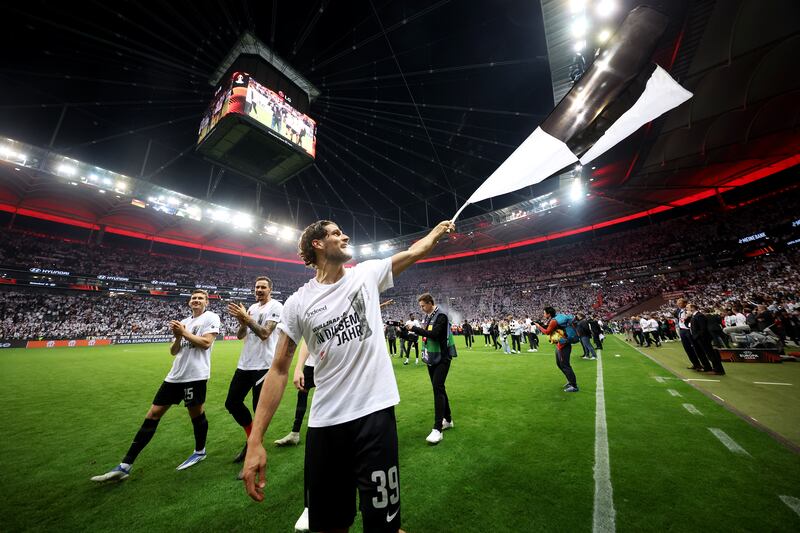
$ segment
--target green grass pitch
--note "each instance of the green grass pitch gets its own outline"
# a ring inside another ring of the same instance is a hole
[[[122,458],[171,362],[167,344],[43,350],[6,350],[0,353],[0,407],[3,421],[0,448],[0,531],[236,531],[289,532],[302,509],[303,447],[277,449],[271,442],[289,432],[296,396],[291,384],[267,434],[268,476],[265,502],[258,504],[247,498],[231,461],[244,442],[244,434],[222,406],[241,346],[238,342],[226,341],[215,344],[206,407],[209,421],[208,460],[183,472],[174,469],[193,449],[192,427],[183,407],[173,407],[161,423],[155,437],[136,462],[131,477],[121,484],[97,486],[88,477],[108,470]],[[596,362],[572,358],[581,393],[562,393],[563,378],[546,343],[539,352],[508,355],[484,347],[480,337],[475,349],[467,350],[459,337],[460,356],[453,363],[447,383],[455,425],[436,448],[424,442],[433,422],[432,392],[425,367],[393,361],[401,395],[398,415],[403,528],[410,532],[592,531],[594,488]],[[604,382],[614,507],[617,531],[800,531],[800,517],[779,499],[780,494],[800,499],[800,457],[679,380],[658,381],[652,378],[670,374],[616,338],[608,338],[603,353]],[[707,428],[721,428],[750,455],[733,455]],[[681,404],[692,403],[702,414],[690,414]],[[682,396],[671,396],[667,389],[677,390]],[[361,531],[359,517],[352,531]]]

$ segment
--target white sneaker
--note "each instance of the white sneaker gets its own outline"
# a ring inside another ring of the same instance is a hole
[[[207,455],[206,453],[193,452],[187,460],[186,460],[177,467],[176,466],[176,470],[183,470],[195,465],[200,462],[206,459]]]
[[[306,507],[296,522],[294,528],[296,532],[305,533],[309,532],[309,522],[308,509]]]
[[[299,432],[291,432],[283,438],[273,441],[278,446],[294,446],[300,443],[300,436]]]
[[[433,429],[430,434],[426,438],[427,442],[432,445],[436,445],[443,440],[443,434],[439,430]]]
[[[416,360],[415,363],[415,365],[418,365],[419,364],[419,360]]]
[[[536,350],[532,349],[529,349],[526,351],[530,352],[534,352]]]
[[[94,482],[121,481],[129,477],[130,469],[125,469],[122,465],[118,465],[107,473],[100,475],[91,477],[90,480]]]
[[[442,431],[453,428],[454,427],[454,423],[452,421],[448,422],[447,420],[443,419],[442,424]]]

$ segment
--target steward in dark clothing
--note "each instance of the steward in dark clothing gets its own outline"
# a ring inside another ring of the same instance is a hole
[[[436,444],[442,440],[441,432],[445,429],[452,427],[452,419],[449,401],[446,390],[445,383],[449,371],[452,358],[456,354],[451,332],[449,327],[447,315],[434,305],[433,297],[426,293],[419,297],[419,304],[426,316],[422,327],[406,326],[409,331],[425,338],[423,360],[427,363],[434,396],[434,419],[433,430],[426,440],[431,444]]]
[[[724,375],[725,371],[722,365],[719,353],[712,347],[711,336],[708,329],[708,321],[707,317],[693,306],[693,303],[687,306],[688,315],[687,320],[691,331],[692,341],[697,350],[702,352],[710,362],[712,366],[714,374]]]

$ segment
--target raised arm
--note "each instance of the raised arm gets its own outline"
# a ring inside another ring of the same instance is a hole
[[[428,235],[411,245],[407,250],[398,253],[392,256],[392,273],[395,277],[419,260],[427,256],[441,237],[445,234],[455,229],[454,223],[448,220],[439,223]]]
[[[262,501],[264,497],[263,490],[266,483],[265,475],[267,456],[263,444],[263,437],[279,404],[284,392],[288,377],[288,373],[296,347],[295,342],[283,332],[280,332],[272,365],[263,386],[253,421],[252,431],[248,439],[247,453],[243,470],[243,479],[248,495],[256,501]]]

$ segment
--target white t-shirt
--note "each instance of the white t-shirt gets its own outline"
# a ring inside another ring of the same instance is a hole
[[[210,376],[210,364],[212,348],[202,349],[195,346],[184,338],[181,342],[181,349],[174,359],[172,367],[164,381],[172,383],[183,383],[201,380],[208,380]],[[218,315],[210,311],[206,311],[198,317],[189,317],[181,321],[189,332],[198,336],[202,336],[208,333],[218,334],[220,330],[220,319]]]
[[[274,355],[277,339],[277,334],[272,334],[265,340],[260,339],[251,328],[247,327],[247,330],[237,368],[243,370],[258,370],[270,368]],[[267,303],[263,304],[256,302],[249,307],[248,312],[261,327],[265,326],[268,321],[279,322],[284,305],[271,298]]]
[[[488,335],[490,332],[490,330],[491,324],[487,322],[482,324],[482,331],[484,335]]]
[[[391,362],[382,333],[383,324],[379,306],[380,292],[393,287],[391,259],[365,261],[350,269],[346,269],[343,277],[334,284],[321,284],[314,279],[310,280],[286,301],[281,321],[278,326],[296,343],[305,338],[311,354],[317,355],[314,378],[316,390],[308,425],[312,427],[326,427],[350,421],[399,403],[399,394]]]

